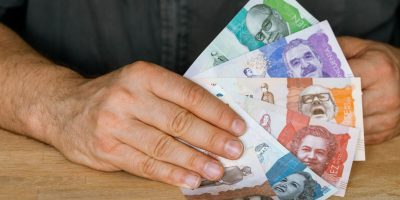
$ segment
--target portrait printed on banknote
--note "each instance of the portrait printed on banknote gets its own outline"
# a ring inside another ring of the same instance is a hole
[[[273,165],[266,173],[267,178],[273,190],[279,199],[317,199],[323,195],[323,188],[314,179],[312,175],[303,163],[294,161],[297,160],[293,155],[289,153],[278,160]]]
[[[355,124],[362,121],[362,109],[357,110],[355,104],[361,100],[361,91],[358,91],[354,84],[349,83],[343,85],[339,83],[335,86],[331,85],[328,83],[322,83],[323,80],[303,79],[288,79],[287,84],[287,108],[290,110],[297,111],[312,118],[327,121],[335,122],[339,124],[355,127],[361,127],[361,124]]]
[[[349,133],[335,133],[322,126],[314,125],[306,125],[294,122],[287,124],[278,137],[278,141],[291,151],[295,156],[317,174],[332,184],[336,185],[342,176],[345,168],[345,164],[348,159],[352,160],[350,153],[355,151],[348,152],[351,137]]]
[[[290,40],[282,39],[270,45],[260,48],[258,51],[254,52],[254,57],[243,65],[246,77],[255,78],[258,76],[269,77],[278,77],[301,78],[307,77],[311,78],[326,77],[344,77],[345,73],[340,67],[347,64],[342,64],[334,50],[330,44],[330,39],[337,40],[334,38],[329,38],[327,34],[321,31],[320,31],[305,39],[298,38]],[[265,73],[267,74],[259,74],[259,72]],[[247,74],[252,74],[252,76],[248,76]],[[258,68],[262,67],[263,71]]]
[[[296,78],[340,77],[353,77],[353,74],[348,63],[339,46],[335,36],[328,22],[324,21],[313,26],[288,36],[224,63],[217,66],[195,76],[197,77],[210,78],[218,77],[235,78],[245,77],[248,78],[281,77]]]
[[[191,77],[206,70],[219,65],[232,59],[278,40],[296,32],[300,31],[319,22],[295,0],[250,0],[235,16],[229,23],[207,47],[194,62],[185,74],[186,77]]]
[[[201,84],[212,84],[221,86],[225,91],[231,95],[239,95],[252,98],[258,100],[269,103],[265,97],[267,93],[273,101],[275,105],[294,111],[299,112],[310,117],[315,120],[331,122],[346,126],[355,127],[361,130],[357,147],[356,160],[361,161],[365,160],[365,146],[364,137],[361,82],[360,78],[291,78],[255,78],[251,79],[247,78],[197,78],[193,80]],[[268,91],[264,89],[267,84]]]
[[[362,117],[362,98],[361,83],[359,78],[331,78],[327,79],[321,78],[258,78],[251,79],[241,78],[199,78],[196,82],[206,82],[219,85],[226,91],[231,94],[237,94],[280,106],[290,110],[299,112],[312,118],[324,121],[334,122],[340,124],[353,127],[363,128]]]
[[[360,130],[353,128],[319,120],[312,119],[304,114],[297,112],[288,110],[283,108],[266,102],[245,97],[235,96],[234,98],[256,121],[260,121],[260,125],[264,116],[268,115],[271,121],[271,125],[267,127],[270,132],[266,131],[278,140],[278,141],[303,163],[307,166],[314,172],[325,180],[339,188],[339,192],[334,195],[342,196],[345,194],[346,188],[358,142]],[[268,158],[260,157],[259,152],[264,152],[269,147],[260,145],[256,150],[258,158],[262,164]]]

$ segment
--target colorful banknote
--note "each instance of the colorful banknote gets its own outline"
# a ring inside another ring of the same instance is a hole
[[[288,110],[297,111],[316,119],[333,122],[339,124],[359,128],[361,131],[357,146],[355,158],[356,161],[365,161],[365,150],[363,126],[362,95],[360,78],[303,78],[299,79],[273,78],[211,78],[209,79],[197,79],[194,81],[211,84],[219,84],[228,94],[238,94],[287,108]]]
[[[246,149],[253,149],[252,151],[257,152],[257,157],[262,159],[258,159],[257,165],[260,164],[269,183],[270,187],[268,191],[272,190],[278,198],[295,199],[327,199],[338,191],[336,188],[324,180],[302,163],[293,155],[271,135],[249,116],[242,108],[226,95],[224,91],[219,86],[211,87],[203,85],[224,102],[228,104],[234,110],[247,122],[247,131],[241,138]],[[211,199],[224,199],[225,195],[235,191],[225,190],[220,191],[215,185],[208,188],[201,188],[189,191],[184,189],[183,191],[186,196],[192,199],[203,199],[201,198],[196,198],[196,195],[205,195]],[[254,195],[250,193],[248,197],[259,196],[255,191]],[[261,183],[261,180],[254,185]],[[229,187],[236,187],[234,184]],[[250,165],[255,165],[255,163],[251,163]],[[240,187],[234,190],[240,190]],[[228,164],[228,167],[233,166]],[[238,196],[243,198],[243,195]],[[234,171],[241,171],[237,169]],[[243,189],[249,189],[248,187]]]
[[[194,190],[186,189],[181,189],[187,199],[191,200],[202,199],[208,199],[213,200],[226,199],[245,198],[253,196],[268,196],[266,197],[276,196],[269,184],[255,152],[253,148],[251,148],[246,150],[241,159],[233,161],[221,158],[218,158],[224,166],[224,175],[220,180],[216,181],[203,180],[200,185],[200,187]]]
[[[212,67],[227,61],[268,44],[311,26],[319,22],[315,18],[298,3],[294,0],[250,0],[237,14],[223,30],[200,55],[185,74],[186,77],[191,77]]]
[[[245,54],[208,70],[195,76],[197,78],[213,77],[224,78],[256,78],[279,77],[300,78],[307,77],[311,78],[326,77],[354,77],[351,69],[344,55],[328,22],[324,21],[313,26],[288,36],[251,52]]]
[[[353,128],[319,120],[313,119],[299,112],[291,111],[279,106],[239,95],[231,97],[270,134],[289,150],[301,161],[305,164],[318,175],[336,187],[339,191],[334,195],[344,197],[354,157],[360,130],[356,128]]]

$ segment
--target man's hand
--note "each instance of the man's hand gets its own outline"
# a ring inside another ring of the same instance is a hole
[[[56,117],[57,124],[49,124],[46,129],[51,137],[49,141],[68,158],[73,161],[103,171],[110,171],[123,170],[136,175],[183,187],[196,188],[200,185],[201,176],[211,180],[218,180],[223,174],[223,168],[218,161],[179,141],[180,140],[218,155],[231,159],[239,159],[244,147],[238,138],[245,130],[245,122],[226,105],[197,85],[186,79],[155,65],[143,62],[137,62],[100,78],[86,81],[80,85],[62,101],[53,106],[52,115]]]
[[[351,67],[355,75],[362,78],[364,119],[365,139],[367,144],[377,144],[388,140],[400,134],[400,49],[381,43],[349,37],[340,37],[338,40]]]
[[[10,29],[0,23],[0,128],[31,137],[53,145],[72,161],[100,170],[107,171],[124,170],[133,174],[183,187],[194,188],[200,184],[201,176],[211,180],[218,180],[223,174],[223,169],[218,161],[197,151],[185,143],[207,150],[211,153],[231,159],[239,158],[243,150],[243,145],[237,137],[245,132],[245,122],[226,105],[197,85],[186,79],[153,64],[138,62],[96,79],[86,79],[69,69],[58,66],[35,51]]]

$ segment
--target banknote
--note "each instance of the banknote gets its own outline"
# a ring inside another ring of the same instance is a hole
[[[263,157],[267,159],[258,160],[257,164],[261,163],[261,167],[264,173],[262,176],[267,178],[270,188],[268,191],[272,191],[277,198],[282,199],[326,199],[336,193],[337,189],[316,174],[292,154],[271,135],[249,116],[242,108],[226,95],[224,91],[219,86],[211,87],[207,85],[202,85],[205,87],[233,109],[246,121],[247,127],[246,133],[240,138],[243,142],[246,149],[253,149],[252,152],[257,152],[257,158]],[[216,196],[221,196],[230,192],[221,191],[217,188],[215,189],[207,188],[213,192],[208,192],[206,188],[201,188],[190,191],[183,190],[186,196],[194,197],[187,194],[204,195],[208,197],[213,194]],[[258,193],[254,193],[254,195],[249,195],[249,197],[258,197]],[[234,188],[237,190],[241,188]],[[200,192],[197,190],[203,190]],[[212,199],[218,199],[217,197]],[[211,186],[215,187],[219,186]]]
[[[267,45],[212,68],[195,76],[201,78],[209,77],[228,78],[256,78],[279,77],[300,78],[307,77],[311,78],[326,77],[354,77],[351,69],[344,55],[328,22],[324,21],[313,26],[293,34]]]
[[[278,141],[294,154],[297,158],[305,164],[318,175],[336,187],[339,191],[334,195],[344,197],[348,182],[357,144],[357,141],[360,133],[360,129],[340,125],[311,118],[299,112],[291,111],[279,106],[239,95],[231,96],[240,106],[270,134],[275,137]]]
[[[242,157],[238,160],[233,161],[221,158],[218,158],[224,166],[224,175],[220,180],[216,181],[203,180],[198,188],[194,190],[186,189],[181,189],[186,198],[190,200],[204,199],[211,200],[247,198],[256,196],[265,197],[273,197],[275,194],[268,182],[263,169],[260,164],[253,148],[251,148],[246,150]]]
[[[347,126],[359,128],[361,131],[357,145],[355,157],[355,161],[365,161],[364,127],[363,122],[362,97],[360,78],[292,78],[208,78],[206,79],[193,79],[197,82],[206,82],[209,84],[219,84],[228,94],[238,94],[270,103],[287,108],[288,110],[297,111],[313,118],[321,120],[328,121]]]
[[[316,19],[298,3],[294,0],[250,0],[236,15],[211,43],[200,55],[191,66],[185,74],[186,77],[191,77],[197,74],[222,63],[273,42],[279,39],[304,29],[318,23]]]

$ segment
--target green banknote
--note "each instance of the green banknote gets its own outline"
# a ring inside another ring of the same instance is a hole
[[[200,55],[191,66],[185,74],[186,77],[191,77],[206,70],[251,51],[259,48],[291,34],[303,30],[319,22],[295,0],[250,0],[236,15],[222,31]]]

